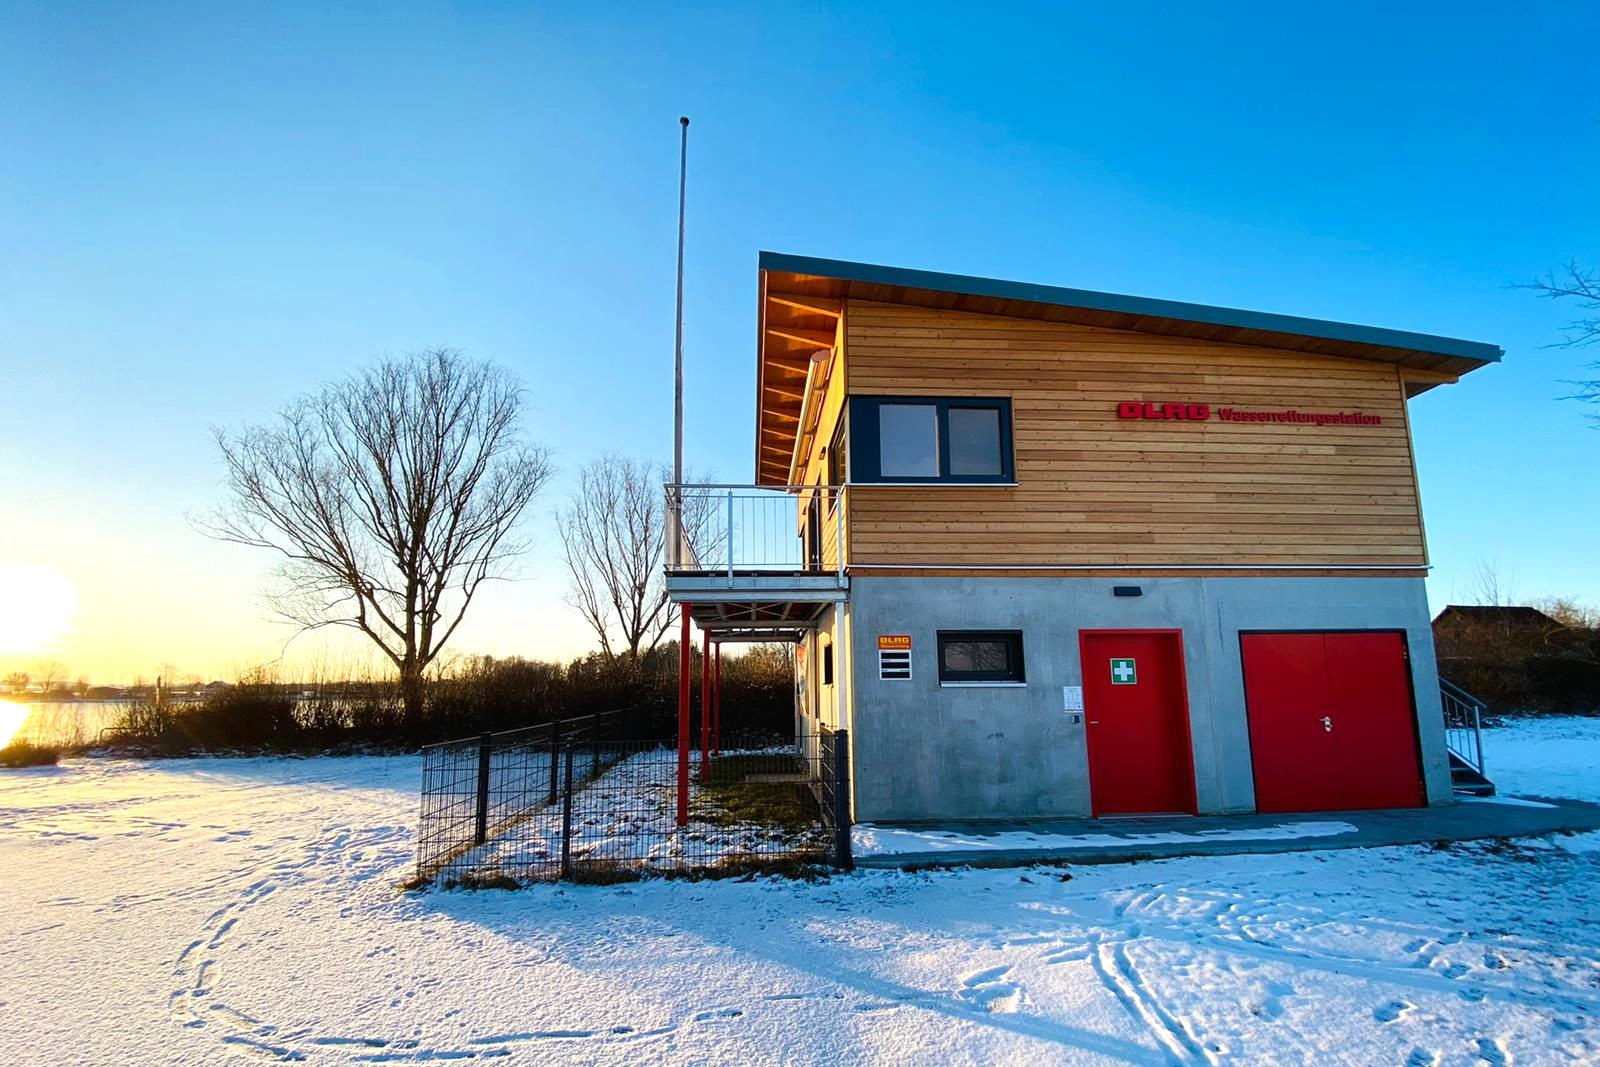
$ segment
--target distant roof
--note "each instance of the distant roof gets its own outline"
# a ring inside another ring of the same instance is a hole
[[[804,384],[807,362],[831,330],[821,302],[856,299],[1078,324],[1391,363],[1442,377],[1407,384],[1410,395],[1503,358],[1498,345],[1435,335],[1200,304],[761,251],[758,262],[760,289],[758,352],[757,475],[761,484],[783,484],[788,472],[787,448],[793,447],[800,406],[794,390]],[[773,293],[792,297],[788,302],[773,302]]]
[[[1561,628],[1563,624],[1536,608],[1527,606],[1448,605],[1432,620],[1436,624],[1448,618],[1489,623],[1500,623],[1515,626],[1537,625]]]

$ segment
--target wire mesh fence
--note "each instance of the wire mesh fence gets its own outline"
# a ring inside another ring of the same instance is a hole
[[[727,738],[707,752],[692,750],[682,762],[675,738],[639,737],[638,723],[625,713],[613,713],[425,747],[417,874],[453,885],[551,879],[608,880],[654,873],[763,868],[800,864],[851,866],[848,734],[826,729],[782,739],[771,735]]]

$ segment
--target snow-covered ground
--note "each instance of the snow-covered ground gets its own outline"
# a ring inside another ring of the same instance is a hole
[[[493,1059],[502,1063],[1428,1064],[1600,1062],[1600,855],[1572,841],[1189,859],[1059,871],[862,872],[817,883],[652,881],[613,887],[538,886],[518,892],[399,891],[411,871],[418,759],[351,758],[294,760],[75,761],[58,768],[0,773],[0,1062],[56,1065],[248,1063],[279,1059],[333,1064]],[[1513,792],[1600,796],[1590,773],[1600,752],[1600,721],[1528,723],[1490,734],[1490,767]]]

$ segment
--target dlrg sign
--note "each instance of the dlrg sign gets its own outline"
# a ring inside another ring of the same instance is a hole
[[[1244,410],[1225,407],[1215,410],[1220,422],[1267,423],[1324,426],[1358,425],[1367,426],[1382,424],[1382,417],[1358,411],[1332,412],[1303,412],[1296,409],[1280,410]],[[1197,422],[1210,420],[1213,413],[1211,406],[1205,403],[1124,401],[1117,404],[1118,419],[1131,420],[1160,421],[1172,420]]]
[[[1197,403],[1163,403],[1128,401],[1118,403],[1118,418],[1126,419],[1205,421],[1210,419],[1211,411],[1209,404]]]

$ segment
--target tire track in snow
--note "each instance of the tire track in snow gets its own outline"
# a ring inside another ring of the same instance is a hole
[[[1127,952],[1127,940],[1113,940],[1097,934],[1092,937],[1094,944],[1089,957],[1100,980],[1124,1006],[1129,1013],[1148,1030],[1163,1048],[1179,1063],[1216,1065],[1221,1061],[1165,1006],[1159,996],[1137,970]],[[1136,925],[1129,930],[1130,939],[1139,937],[1140,929]]]

